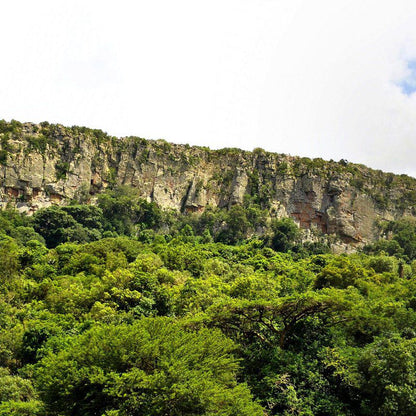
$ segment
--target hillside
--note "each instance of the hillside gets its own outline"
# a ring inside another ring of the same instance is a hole
[[[260,149],[248,153],[233,149],[215,151],[129,137],[120,140],[86,128],[1,122],[2,206],[0,213],[0,416],[280,416],[416,416],[416,221],[414,209],[415,179],[387,174],[343,161],[336,163],[268,153]],[[345,250],[341,255],[334,248],[342,238]]]
[[[99,207],[72,205],[41,210],[29,217],[8,209],[0,212],[0,416],[7,416],[275,416],[305,415],[316,416],[415,416],[416,378],[416,223],[398,223],[394,239],[373,247],[370,254],[341,255],[275,250],[252,238],[234,245],[205,241],[204,236],[194,236],[185,226],[172,235],[153,234],[99,238],[101,224],[106,228],[115,224],[97,221],[102,213]],[[52,248],[44,245],[52,238],[56,241]],[[79,242],[83,236],[94,241]],[[394,256],[385,255],[393,248]]]
[[[380,234],[376,224],[383,220],[397,220],[402,216],[416,216],[416,180],[408,176],[386,173],[342,160],[338,162],[304,158],[272,153],[259,149],[249,152],[236,149],[211,150],[206,148],[172,144],[162,140],[153,141],[135,137],[118,138],[109,136],[101,131],[80,127],[66,127],[45,122],[40,124],[0,121],[1,162],[0,202],[2,206],[12,203],[22,212],[32,213],[40,208],[56,204],[68,204],[71,200],[94,202],[96,196],[107,188],[117,185],[128,185],[136,188],[140,197],[155,202],[160,206],[182,212],[202,212],[208,207],[230,207],[237,204],[256,204],[269,213],[270,218],[292,217],[302,228],[316,230],[325,234],[334,234],[347,243],[359,244],[374,240]]]

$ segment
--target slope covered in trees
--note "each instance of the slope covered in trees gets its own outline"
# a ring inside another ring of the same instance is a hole
[[[117,188],[100,196],[97,207],[77,204],[40,210],[31,218],[10,210],[0,212],[0,415],[104,415],[108,416],[147,415],[248,415],[416,415],[416,250],[416,224],[411,218],[380,224],[381,232],[388,236],[351,255],[329,254],[328,241],[303,242],[298,229],[290,220],[265,221],[261,208],[236,206],[229,210],[208,210],[199,216],[183,215],[162,209],[154,203],[148,203],[127,189]],[[261,223],[265,229],[262,238],[253,237],[252,230]]]

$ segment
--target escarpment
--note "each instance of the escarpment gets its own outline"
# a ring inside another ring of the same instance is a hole
[[[370,241],[377,236],[377,221],[416,215],[416,180],[405,175],[394,175],[344,161],[337,162],[295,157],[267,152],[259,148],[251,152],[234,149],[211,150],[207,148],[173,144],[160,140],[154,141],[133,137],[117,138],[109,136],[101,131],[77,127],[67,127],[45,123],[38,124],[0,121],[1,161],[0,204],[3,208],[11,204],[23,212],[32,213],[38,209],[53,204],[66,204],[74,200],[93,203],[96,195],[109,187],[127,185],[134,187],[140,196],[157,203],[162,207],[190,213],[203,212],[207,206],[222,207],[253,202],[268,210],[271,217],[292,217],[301,227],[339,236],[345,242],[358,243]]]

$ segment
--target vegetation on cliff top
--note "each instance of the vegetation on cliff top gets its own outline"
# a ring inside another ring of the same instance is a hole
[[[238,164],[239,159],[253,159],[261,163],[276,165],[278,170],[274,173],[296,177],[307,175],[316,175],[327,179],[337,175],[345,175],[356,189],[373,196],[382,209],[390,201],[383,199],[383,190],[400,189],[408,191],[402,195],[401,201],[402,205],[416,202],[416,180],[406,175],[396,175],[378,170],[374,170],[362,165],[351,163],[343,159],[338,162],[332,160],[326,161],[320,158],[312,159],[305,157],[295,157],[282,154],[272,153],[259,148],[255,149],[251,152],[226,148],[218,150],[211,150],[207,147],[203,147],[184,145],[175,145],[162,140],[146,140],[142,138],[132,136],[119,139],[106,133],[101,130],[78,126],[66,127],[62,125],[43,122],[39,124],[23,123],[13,120],[9,122],[0,119],[0,164],[7,164],[7,155],[11,150],[9,140],[20,140],[27,143],[26,151],[36,151],[44,154],[49,149],[57,149],[62,138],[80,138],[91,141],[97,147],[102,146],[122,150],[128,148],[137,149],[133,152],[135,157],[145,162],[150,148],[157,154],[168,159],[174,156],[174,150],[182,155],[179,161],[183,164],[195,165],[201,160],[215,160],[222,157],[226,157]]]

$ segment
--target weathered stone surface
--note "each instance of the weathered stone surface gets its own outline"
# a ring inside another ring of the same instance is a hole
[[[269,208],[270,217],[290,216],[302,227],[340,236],[345,242],[360,244],[374,238],[377,231],[375,222],[382,219],[393,220],[405,215],[412,216],[416,215],[416,180],[404,175],[395,175],[372,170],[361,165],[313,160],[262,151],[248,152],[235,149],[211,150],[204,148],[172,144],[162,141],[149,141],[133,137],[120,139],[108,136],[99,131],[80,128],[68,128],[58,125],[24,123],[11,132],[0,131],[1,149],[8,154],[0,168],[0,205],[4,207],[11,202],[22,212],[32,213],[38,209],[53,204],[64,204],[86,192],[93,202],[95,195],[115,184],[133,186],[141,197],[165,207],[186,212],[201,212],[208,206],[228,207],[243,203],[247,196]]]

